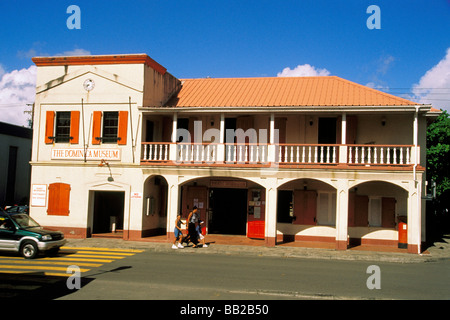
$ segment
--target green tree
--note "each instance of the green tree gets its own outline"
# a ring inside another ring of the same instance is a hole
[[[450,161],[449,163],[450,155],[450,117],[447,111],[443,111],[441,115],[428,127],[427,132],[427,179],[428,181],[432,180],[436,182],[436,193],[438,200],[448,190],[450,190]]]

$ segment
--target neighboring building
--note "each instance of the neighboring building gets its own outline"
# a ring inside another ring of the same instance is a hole
[[[123,239],[136,240],[156,234],[166,234],[171,240],[177,212],[182,212],[185,219],[194,205],[198,206],[208,233],[235,234],[262,239],[270,246],[284,240],[334,241],[337,249],[346,249],[349,242],[398,246],[398,221],[404,216],[408,223],[408,252],[417,253],[425,237],[425,156],[427,118],[436,116],[430,105],[421,105],[336,77],[197,79],[178,80],[145,54],[69,57],[38,57],[32,59],[38,68],[35,106],[32,166],[32,193],[31,213],[41,224],[63,230],[68,237],[88,237],[113,230],[123,230]]]
[[[28,202],[30,191],[30,185],[31,167],[29,163],[31,159],[32,137],[32,129],[27,128],[0,122],[0,206],[3,207],[17,204],[26,205]]]

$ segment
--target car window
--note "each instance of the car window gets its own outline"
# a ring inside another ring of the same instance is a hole
[[[23,228],[32,227],[39,227],[40,225],[34,220],[29,216],[25,214],[13,214],[15,215],[11,215],[11,217],[19,226]]]
[[[10,230],[14,229],[14,225],[12,221],[8,218],[2,217],[0,217],[0,230]]]

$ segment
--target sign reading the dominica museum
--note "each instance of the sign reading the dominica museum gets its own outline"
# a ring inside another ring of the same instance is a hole
[[[108,149],[90,148],[86,150],[86,157],[85,155],[85,149],[79,149],[74,148],[66,149],[60,148],[52,149],[51,159],[56,160],[83,160],[86,158],[86,160],[120,160],[120,149]]]

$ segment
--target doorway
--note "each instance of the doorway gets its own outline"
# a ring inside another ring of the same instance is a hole
[[[123,233],[124,208],[125,192],[113,191],[93,191],[93,217],[92,232],[93,234],[114,233],[119,234]]]
[[[318,133],[318,143],[321,144],[336,144],[336,139],[337,135],[336,133],[337,123],[337,119],[335,118],[323,117],[325,118],[319,118]]]
[[[248,189],[218,188],[211,188],[209,194],[210,198],[209,233],[214,234],[246,235],[247,211],[247,197]]]

